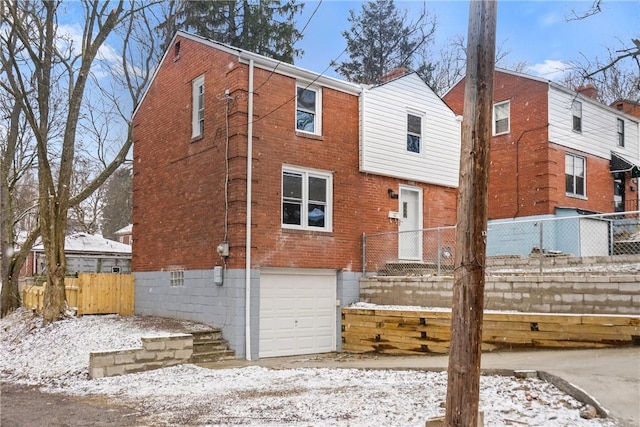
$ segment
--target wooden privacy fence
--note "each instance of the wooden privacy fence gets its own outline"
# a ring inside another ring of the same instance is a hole
[[[70,308],[75,308],[78,316],[89,314],[111,314],[134,315],[134,276],[129,274],[80,273],[77,278],[65,278],[66,299]],[[43,308],[44,290],[47,284],[40,286],[32,285],[24,287],[22,293],[22,304],[25,308],[40,312]]]
[[[484,312],[482,347],[485,352],[502,348],[597,348],[634,345],[640,345],[640,315],[590,315],[500,312]],[[450,345],[450,334],[451,312],[440,310],[427,311],[346,308],[342,309],[342,350],[346,352],[362,353],[369,352],[397,354],[448,353]]]

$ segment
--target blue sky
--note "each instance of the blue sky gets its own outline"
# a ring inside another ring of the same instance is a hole
[[[631,37],[640,37],[640,0],[603,0],[601,4],[602,12],[583,20],[566,21],[573,11],[580,13],[588,11],[593,1],[511,1],[503,0],[498,2],[497,43],[510,52],[507,61],[513,63],[524,61],[528,64],[527,73],[551,79],[562,78],[557,69],[572,61],[608,57],[607,48],[621,48],[621,40],[628,45]],[[321,73],[345,48],[346,43],[341,33],[349,28],[348,11],[353,8],[358,14],[363,4],[359,1],[323,0],[304,33],[304,38],[295,45],[305,51],[304,56],[296,60],[297,66]],[[438,52],[441,46],[446,45],[452,36],[467,34],[469,2],[460,0],[444,1],[427,1],[427,10],[437,17],[438,25],[436,30],[434,52]],[[297,19],[298,27],[302,28],[317,7],[319,1],[305,1],[304,11]],[[420,9],[422,1],[395,1],[397,9],[406,9],[410,12]],[[331,69],[326,74],[336,77],[340,77]],[[348,56],[344,54],[337,62],[347,60]]]

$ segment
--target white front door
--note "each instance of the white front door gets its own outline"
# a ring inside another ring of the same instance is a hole
[[[422,194],[421,189],[406,187],[400,187],[399,208],[400,212],[399,231],[398,244],[399,242],[399,260],[405,260],[420,261],[422,257]]]
[[[337,280],[335,270],[275,269],[261,270],[260,281],[259,358],[317,353],[336,351],[337,322],[336,317],[336,287]]]

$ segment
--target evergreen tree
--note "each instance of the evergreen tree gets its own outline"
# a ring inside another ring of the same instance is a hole
[[[130,167],[122,167],[115,172],[109,179],[106,184],[104,199],[104,203],[102,211],[103,216],[102,227],[103,236],[114,240],[114,232],[115,232],[131,223],[132,205],[132,176]]]
[[[385,75],[398,68],[420,68],[429,67],[425,63],[414,67],[415,52],[430,41],[435,31],[436,23],[435,19],[431,18],[424,7],[418,17],[413,21],[408,21],[407,12],[400,12],[392,0],[377,0],[363,3],[359,16],[352,9],[348,19],[351,24],[351,29],[342,33],[346,40],[350,60],[341,63],[336,67],[336,71],[349,81],[358,83],[371,84],[379,83]]]
[[[303,36],[295,27],[295,15],[301,12],[304,4],[296,4],[296,0],[205,0],[182,0],[178,1],[172,14],[159,28],[165,33],[165,40],[170,39],[173,33],[179,29],[190,31],[207,38],[286,62],[291,63],[303,53],[292,46]]]

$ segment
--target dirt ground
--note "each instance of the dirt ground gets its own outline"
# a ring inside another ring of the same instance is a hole
[[[42,393],[35,387],[6,383],[2,382],[1,386],[0,399],[0,426],[5,427],[77,427],[90,426],[119,427],[142,426],[147,425],[143,420],[145,415],[130,407],[110,403],[107,399],[95,397],[78,397],[59,394]]]

